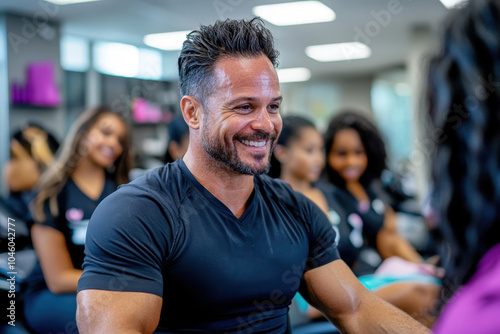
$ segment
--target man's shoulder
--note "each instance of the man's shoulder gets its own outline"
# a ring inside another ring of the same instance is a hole
[[[164,166],[153,169],[141,176],[126,184],[119,186],[118,189],[104,199],[108,206],[112,201],[118,205],[130,205],[135,207],[139,207],[148,202],[154,202],[158,206],[174,206],[181,201],[188,191],[189,185],[184,178],[180,169],[175,163],[169,163]]]
[[[269,176],[264,174],[265,175],[259,175],[255,176],[255,182],[256,186],[260,187],[264,191],[268,192],[275,194],[290,194],[294,192],[290,185],[281,179],[273,178]]]
[[[186,183],[184,182],[182,172],[177,162],[169,163],[163,166],[155,168],[149,171],[130,182],[119,187],[119,191],[124,194],[132,192],[133,193],[142,191],[146,191],[150,194],[158,193],[164,195],[164,193],[170,194],[177,188],[186,187]]]
[[[273,178],[267,175],[256,176],[256,186],[266,200],[284,203],[293,207],[298,208],[302,205],[306,198],[303,194],[292,189],[290,185],[284,181],[280,179]]]

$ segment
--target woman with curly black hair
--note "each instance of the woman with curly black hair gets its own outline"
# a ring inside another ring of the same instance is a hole
[[[324,175],[329,184],[318,183],[326,198],[330,209],[330,219],[333,224],[337,224],[340,231],[339,251],[343,259],[360,279],[364,285],[381,297],[402,309],[429,327],[433,324],[434,318],[430,311],[440,288],[438,279],[434,276],[436,268],[425,263],[419,253],[398,233],[395,212],[382,200],[383,196],[376,186],[380,181],[381,173],[386,167],[386,151],[384,141],[376,126],[358,111],[345,110],[333,117],[325,134],[325,156],[327,165],[324,171]],[[397,273],[392,269],[397,267]]]
[[[435,333],[500,333],[500,238],[500,92],[499,88],[500,76],[500,2],[496,0],[471,0],[466,7],[451,15],[445,29],[441,52],[432,62],[429,70],[428,87],[429,112],[432,120],[432,133],[440,135],[434,138],[437,144],[432,161],[433,203],[438,228],[442,237],[442,256],[446,274],[444,280],[446,290],[445,299],[455,292],[454,296],[445,307],[435,328]]]
[[[353,244],[361,244],[364,239],[379,252],[383,259],[396,255],[406,260],[418,263],[422,262],[422,258],[407,241],[398,234],[395,223],[395,214],[389,206],[385,205],[375,187],[376,182],[380,180],[381,174],[386,167],[386,151],[383,139],[375,125],[367,118],[357,111],[345,111],[340,113],[332,119],[325,134],[325,150],[327,166],[324,172],[327,181],[336,186],[335,197],[341,208],[355,206],[356,213],[364,221],[357,230],[364,235],[355,238],[352,233],[350,238],[357,241]]]
[[[356,140],[347,140],[348,144],[358,146],[355,151],[356,155],[364,161],[360,165],[367,165],[360,169],[359,175],[353,178],[346,177],[339,171],[331,166],[325,170],[325,175],[330,182],[342,188],[348,187],[352,187],[351,179],[353,179],[355,185],[367,187],[375,180],[379,179],[386,166],[387,155],[384,142],[380,133],[376,126],[366,117],[357,111],[351,110],[340,111],[334,118],[332,118],[325,134],[325,147],[326,159],[330,162],[347,153],[333,146],[337,145],[341,147],[345,145],[335,140],[343,137],[348,139],[352,138]],[[337,139],[338,133],[340,135]]]

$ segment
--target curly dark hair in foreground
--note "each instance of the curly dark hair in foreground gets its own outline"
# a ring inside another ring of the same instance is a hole
[[[498,0],[470,1],[467,7],[459,10],[449,18],[445,29],[441,52],[430,64],[427,95],[429,112],[434,133],[440,135],[433,138],[436,144],[432,165],[433,201],[442,240],[442,259],[446,274],[444,285],[448,291],[447,297],[461,285],[467,282],[475,271],[479,260],[491,247],[500,242],[500,94],[498,84],[500,80],[500,4]]]
[[[345,182],[338,173],[329,166],[328,162],[335,137],[339,131],[347,129],[353,129],[358,133],[365,149],[368,161],[366,170],[361,177],[360,181],[364,186],[368,186],[374,179],[380,178],[382,172],[386,167],[386,161],[387,155],[384,141],[377,127],[367,118],[357,111],[347,110],[339,113],[332,118],[324,136],[325,151],[327,166],[324,170],[324,176],[326,180],[340,187],[345,187]]]
[[[242,57],[253,57],[263,55],[268,57],[275,68],[279,65],[277,60],[279,53],[274,47],[274,40],[272,34],[264,25],[263,21],[259,18],[254,18],[250,20],[234,20],[216,21],[215,25],[201,26],[199,30],[195,30],[188,34],[187,39],[184,43],[178,59],[179,80],[180,96],[189,95],[199,99],[203,104],[203,98],[209,95],[213,86],[212,74],[216,63],[220,58],[233,56]]]

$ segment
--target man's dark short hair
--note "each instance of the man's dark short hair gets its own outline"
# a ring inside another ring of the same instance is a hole
[[[275,68],[279,65],[277,60],[279,53],[274,47],[274,40],[272,34],[264,25],[263,21],[257,17],[250,20],[232,20],[216,21],[214,25],[206,26],[201,26],[199,30],[191,31],[184,42],[178,61],[180,96],[189,95],[199,99],[203,104],[203,98],[209,95],[213,86],[213,71],[218,60],[224,57],[247,57],[264,55],[268,57]]]

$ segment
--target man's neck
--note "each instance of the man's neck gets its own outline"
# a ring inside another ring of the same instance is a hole
[[[205,154],[201,154],[196,157],[188,151],[183,158],[183,160],[189,170],[198,182],[225,205],[226,205],[237,218],[241,217],[245,211],[248,205],[248,201],[254,189],[254,179],[253,175],[246,175],[234,172],[234,171],[220,167],[212,160],[207,158]]]

